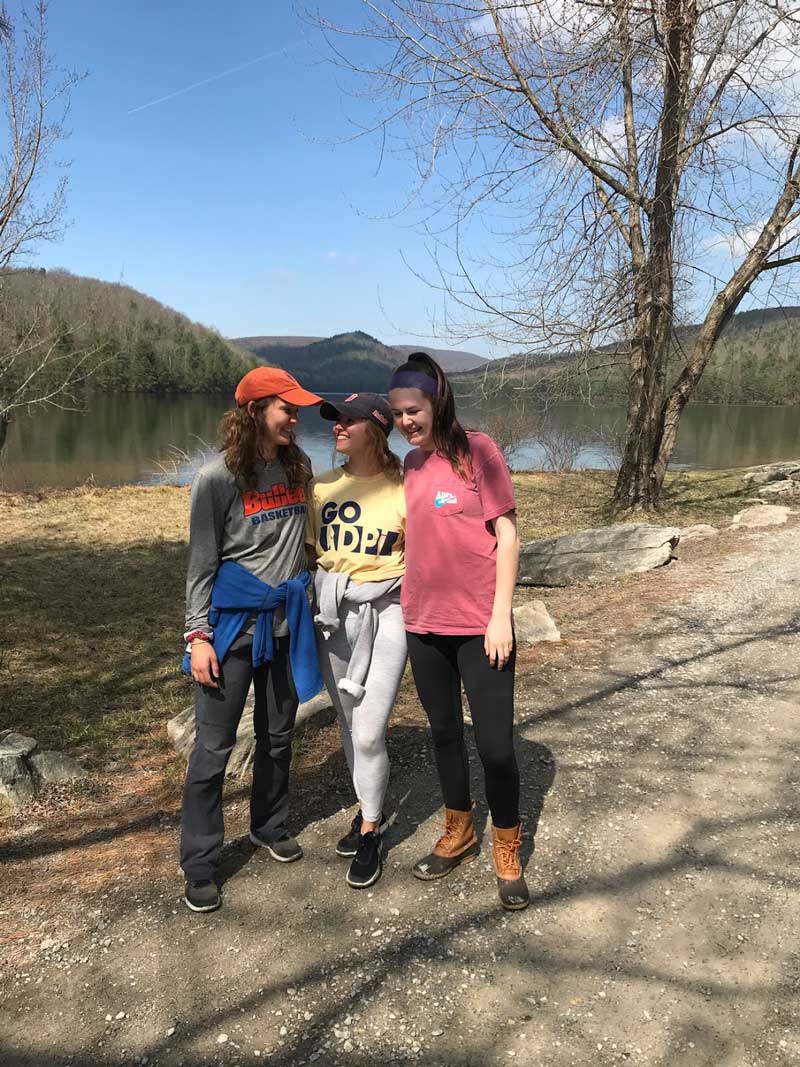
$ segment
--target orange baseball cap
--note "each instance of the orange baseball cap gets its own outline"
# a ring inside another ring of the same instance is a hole
[[[250,371],[240,381],[235,392],[235,400],[238,406],[245,406],[248,402],[258,400],[271,396],[277,396],[289,403],[301,406],[315,405],[322,402],[322,398],[302,387],[293,376],[283,369],[275,367],[261,366]]]

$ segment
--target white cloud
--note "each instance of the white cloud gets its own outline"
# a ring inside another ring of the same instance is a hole
[[[732,260],[739,260],[745,257],[753,247],[760,235],[768,219],[764,218],[745,227],[737,229],[737,231],[708,238],[704,243],[707,250],[724,249]],[[787,227],[783,237],[783,241],[796,237],[800,234],[800,219],[795,221]],[[787,254],[795,254],[800,251],[800,242],[794,242],[790,247],[792,251],[787,250]],[[776,256],[781,255],[777,245],[772,254]]]

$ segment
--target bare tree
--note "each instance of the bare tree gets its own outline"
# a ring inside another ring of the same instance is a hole
[[[56,239],[63,230],[67,176],[52,179],[55,151],[68,135],[64,125],[71,91],[81,76],[56,69],[48,50],[46,0],[39,0],[30,6],[22,5],[17,19],[13,23],[4,7],[0,8],[0,77],[2,81],[2,128],[0,146],[0,446],[2,450],[12,412],[40,404],[72,405],[75,388],[89,369],[94,353],[71,350],[64,342],[65,329],[54,308],[38,307],[29,320],[21,323],[3,289],[3,273],[25,261],[39,243]]]
[[[450,310],[445,326],[474,330],[482,317],[485,334],[521,345],[528,351],[595,354],[610,343],[625,360],[628,385],[627,429],[613,501],[622,508],[658,506],[682,414],[725,326],[748,292],[760,299],[779,273],[796,288],[800,227],[800,4],[787,0],[362,0],[366,18],[356,26],[335,25],[319,14],[312,16],[342,64],[363,78],[364,98],[354,110],[363,132],[379,131],[384,148],[413,151],[420,178],[411,204],[424,203],[437,283],[446,292]],[[677,344],[675,327],[690,318],[701,321],[688,346]]]

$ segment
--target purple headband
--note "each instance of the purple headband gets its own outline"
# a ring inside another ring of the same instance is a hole
[[[436,380],[422,372],[401,369],[395,372],[390,380],[389,389],[400,388],[414,388],[419,389],[435,397],[437,396],[438,389]]]

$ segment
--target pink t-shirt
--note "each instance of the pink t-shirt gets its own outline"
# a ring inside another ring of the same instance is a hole
[[[406,629],[410,632],[471,635],[484,633],[492,612],[496,579],[496,538],[488,522],[516,509],[509,469],[498,446],[484,433],[468,432],[472,463],[472,477],[464,481],[441,454],[415,449],[406,456],[404,484],[407,510],[405,551],[406,569],[402,590],[402,607]]]

